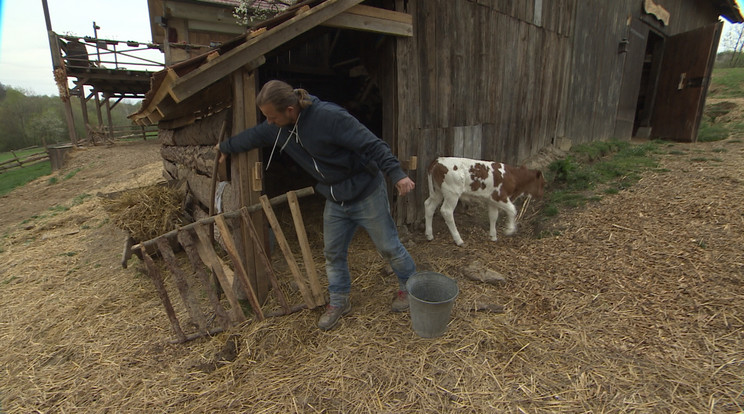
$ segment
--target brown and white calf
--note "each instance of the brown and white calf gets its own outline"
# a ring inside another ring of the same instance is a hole
[[[453,214],[459,199],[484,199],[488,201],[490,228],[489,236],[492,241],[497,241],[496,224],[500,209],[505,211],[507,218],[505,235],[512,235],[516,230],[515,218],[517,212],[513,201],[526,193],[539,198],[543,196],[545,180],[541,172],[523,167],[515,167],[501,163],[453,157],[439,157],[428,166],[429,197],[425,202],[426,236],[428,240],[433,240],[432,219],[436,208],[442,203],[441,213],[456,244],[461,247],[464,243],[455,225]]]

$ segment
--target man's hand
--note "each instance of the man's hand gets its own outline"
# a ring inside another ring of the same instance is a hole
[[[408,177],[406,177],[396,182],[396,188],[400,196],[404,196],[415,188],[415,184],[413,180]]]
[[[223,163],[227,158],[227,154],[221,152],[220,149],[220,145],[218,142],[215,147],[216,151],[220,154],[219,156],[218,163]]]

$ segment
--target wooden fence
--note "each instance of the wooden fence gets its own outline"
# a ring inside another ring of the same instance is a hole
[[[150,139],[154,139],[158,137],[158,130],[157,125],[146,126],[134,125],[128,125],[114,126],[110,128],[107,126],[93,126],[89,125],[89,144],[96,145],[106,142],[111,143],[119,140],[136,139],[140,138],[144,140]],[[48,148],[59,148],[58,144],[47,148],[35,146],[16,150],[11,150],[12,158],[5,161],[0,162],[0,174],[13,169],[27,167],[41,162],[50,161],[54,164],[54,160],[50,158],[50,152]],[[24,156],[17,155],[17,153],[35,149],[39,150]]]
[[[141,138],[146,141],[149,138],[156,138],[158,131],[157,125],[144,126],[136,125],[122,125],[110,127],[105,125],[98,125],[96,126],[88,124],[88,141],[94,145],[105,142],[121,140]]]
[[[49,155],[45,148],[38,147],[30,147],[19,150],[11,150],[10,152],[13,156],[13,158],[2,162],[0,162],[0,174],[1,174],[12,169],[26,167],[49,160]],[[27,155],[23,158],[19,157],[16,152],[24,151],[33,149],[38,148],[38,151],[32,153]]]

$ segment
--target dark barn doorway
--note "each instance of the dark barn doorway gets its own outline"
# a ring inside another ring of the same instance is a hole
[[[650,30],[648,34],[642,68],[640,85],[634,119],[633,130],[633,136],[648,137],[650,130],[654,104],[663,54],[664,46],[664,41],[663,37]]]
[[[382,97],[375,74],[377,63],[385,58],[379,54],[385,48],[375,47],[385,41],[384,36],[367,33],[319,27],[293,42],[289,42],[267,56],[267,62],[259,70],[259,88],[266,82],[273,79],[279,79],[287,82],[296,88],[303,88],[320,99],[338,104],[347,110],[375,134],[382,139]],[[290,159],[277,151],[272,158],[270,169],[264,171],[265,192],[270,198],[290,190],[315,185],[314,180]],[[272,150],[264,148],[262,155],[264,169]],[[263,122],[263,117],[259,112],[259,121]]]

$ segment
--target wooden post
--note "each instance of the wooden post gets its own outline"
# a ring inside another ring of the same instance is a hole
[[[113,140],[114,139],[114,135],[112,118],[111,114],[110,95],[106,94],[104,94],[107,115],[108,125],[108,135],[109,139]]]
[[[64,104],[66,121],[68,126],[68,132],[70,140],[73,145],[77,145],[77,137],[74,122],[74,118],[70,101],[69,89],[67,85],[67,80],[65,67],[61,56],[58,36],[52,31],[51,20],[48,7],[46,0],[42,0],[43,12],[44,12],[48,38],[52,60],[54,76],[58,86],[60,97]]]
[[[69,96],[65,99],[64,97],[63,99],[65,111],[65,117],[67,121],[68,127],[68,133],[72,144],[77,146],[77,137],[76,133],[73,113],[71,104]],[[67,86],[65,83],[64,87],[67,88]]]
[[[83,121],[85,127],[86,139],[91,142],[90,131],[90,127],[88,114],[87,109],[87,97],[85,96],[84,85],[80,84],[79,87],[79,97],[81,104],[82,115]]]
[[[255,73],[239,70],[233,73],[233,113],[232,134],[234,135],[257,124],[257,109],[255,104],[256,88],[257,79]],[[256,162],[260,161],[260,153],[258,149],[247,152],[232,155],[232,169],[233,185],[237,185],[239,208],[259,203],[260,192],[252,187],[252,169]],[[241,240],[245,262],[249,264],[247,272],[258,298],[261,303],[268,297],[269,282],[266,272],[257,259],[252,240],[246,229],[241,225]],[[265,238],[264,223],[261,213],[257,212],[251,215],[251,219],[256,226],[260,238]]]
[[[101,104],[98,91],[94,91],[95,96],[96,108],[97,112],[98,126],[101,127],[103,126],[103,119],[101,109]]]

